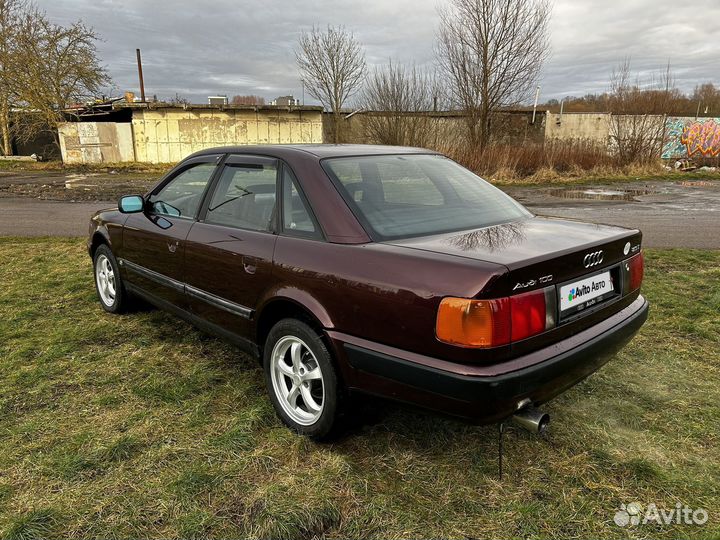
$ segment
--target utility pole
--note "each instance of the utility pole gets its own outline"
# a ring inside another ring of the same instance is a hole
[[[141,56],[141,52],[139,48],[137,48],[136,51],[137,62],[139,81],[140,86],[141,102],[145,103],[145,92],[143,75],[142,66]]]
[[[532,123],[534,126],[536,116],[536,112],[540,90],[539,84],[536,88],[533,111],[532,119]]]

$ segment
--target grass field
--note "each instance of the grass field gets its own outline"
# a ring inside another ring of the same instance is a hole
[[[112,317],[99,309],[92,285],[90,263],[81,240],[11,239],[0,239],[0,535],[5,538],[76,537],[364,537],[673,538],[678,537],[719,538],[720,527],[720,251],[647,251],[645,292],[652,304],[650,319],[636,339],[603,370],[546,406],[554,420],[546,441],[512,429],[506,435],[505,478],[498,481],[496,428],[470,426],[456,421],[391,405],[376,406],[370,419],[333,444],[317,445],[290,433],[277,421],[266,397],[262,375],[251,358],[157,310]],[[709,511],[706,525],[643,525],[623,529],[612,522],[619,505],[636,501],[671,510],[678,503]]]

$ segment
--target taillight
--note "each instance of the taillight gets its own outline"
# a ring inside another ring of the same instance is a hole
[[[514,296],[510,297],[511,313],[511,323],[512,327],[511,336],[511,341],[517,341],[542,332],[546,329],[546,304],[544,291],[540,290]]]
[[[543,289],[510,297],[488,300],[475,300],[459,298],[445,298],[441,301],[436,322],[436,335],[439,340],[449,344],[470,347],[484,348],[505,345],[513,341],[518,341],[540,333],[555,326],[555,303],[546,299],[554,299],[554,287]]]
[[[634,291],[640,288],[644,275],[644,257],[642,252],[628,260],[630,277],[629,284],[630,282],[630,291]]]
[[[438,312],[436,324],[436,335],[439,340],[450,344],[468,347],[492,347],[507,344],[510,340],[510,317],[509,300],[506,298],[490,300],[475,300],[459,298],[444,298],[441,302]]]

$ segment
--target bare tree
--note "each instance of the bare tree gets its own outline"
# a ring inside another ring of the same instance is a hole
[[[64,119],[63,110],[69,105],[87,101],[97,96],[100,90],[111,81],[99,63],[95,44],[98,38],[94,31],[80,22],[65,26],[54,24],[33,4],[25,0],[0,0],[0,32],[2,39],[0,46],[0,126],[3,153],[12,154],[12,139],[28,140],[42,131],[51,131],[57,139],[56,123]]]
[[[53,23],[43,14],[25,17],[22,25],[19,42],[23,52],[24,75],[22,89],[19,93],[19,100],[38,115],[38,124],[55,127],[56,123],[64,119],[63,109],[71,105],[90,101],[100,94],[101,90],[109,84],[110,80],[105,70],[99,63],[95,42],[99,39],[93,29],[78,21],[68,26],[63,26]]]
[[[2,139],[2,154],[7,155],[12,154],[12,136],[10,124],[10,116],[12,107],[15,102],[18,88],[17,73],[19,64],[18,57],[19,48],[17,41],[22,13],[28,6],[21,0],[0,0],[0,135]]]
[[[407,66],[390,61],[386,66],[378,67],[369,75],[360,98],[361,107],[365,110],[365,130],[370,139],[381,144],[397,145],[426,146],[432,144],[434,121],[429,112],[437,108],[442,95],[434,75],[413,65]]]
[[[609,94],[609,106],[612,113],[610,124],[610,144],[611,150],[622,164],[637,162],[647,162],[659,158],[662,148],[665,125],[665,116],[677,92],[669,64],[660,75],[651,74],[648,81],[642,82],[638,76],[633,84],[630,80],[631,74],[630,59],[625,59],[613,72],[611,78],[611,90]]]
[[[319,100],[326,109],[332,111],[334,120],[334,142],[340,142],[341,109],[347,100],[360,89],[366,72],[366,64],[362,47],[352,34],[346,31],[344,27],[328,26],[325,31],[315,27],[310,31],[301,34],[296,52],[296,58],[300,72],[300,77],[309,94]]]
[[[446,78],[453,102],[465,112],[470,144],[484,147],[491,138],[491,114],[502,107],[518,103],[528,97],[536,81],[542,65],[549,51],[548,26],[551,10],[548,0],[450,0],[449,4],[440,10],[440,26],[437,44],[437,53],[439,65]]]
[[[176,92],[174,97],[170,98],[168,102],[173,105],[186,106],[191,104],[190,100],[184,96],[183,96]]]

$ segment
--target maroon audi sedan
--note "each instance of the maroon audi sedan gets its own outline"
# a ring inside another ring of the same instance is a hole
[[[292,429],[318,439],[339,426],[350,392],[369,393],[488,423],[502,420],[551,399],[598,369],[635,334],[647,318],[648,304],[639,292],[644,273],[640,230],[535,216],[507,195],[443,155],[423,149],[356,145],[300,145],[214,148],[195,153],[173,168],[149,194],[121,197],[118,208],[99,212],[91,218],[88,244],[101,306],[110,313],[126,311],[138,297],[227,339],[260,358],[269,394],[278,415]]]

